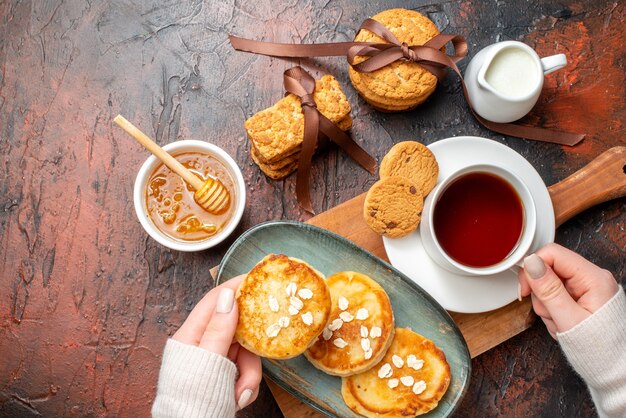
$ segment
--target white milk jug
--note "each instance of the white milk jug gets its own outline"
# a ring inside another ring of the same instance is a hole
[[[534,50],[524,43],[513,41],[505,41],[488,46],[477,53],[469,63],[465,72],[465,81],[470,101],[476,113],[489,121],[501,123],[507,123],[519,119],[528,113],[538,100],[543,85],[544,75],[564,67],[567,63],[565,55],[561,54],[540,58]]]

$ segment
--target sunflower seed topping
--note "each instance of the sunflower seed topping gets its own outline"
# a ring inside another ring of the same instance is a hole
[[[403,385],[408,387],[413,386],[414,382],[414,380],[413,376],[407,375],[409,376],[402,376],[400,379],[400,380]]]
[[[356,319],[359,320],[364,320],[368,318],[369,317],[369,313],[367,309],[363,308],[359,308],[356,314]]]
[[[367,338],[369,333],[367,327],[362,325],[361,324],[360,330],[360,334],[362,338]]]
[[[328,329],[333,332],[338,330],[342,327],[343,323],[343,320],[339,318],[338,318],[334,320],[329,324]]]
[[[354,316],[350,313],[346,311],[342,312],[341,312],[339,316],[343,322],[349,322],[353,320],[354,318]]]
[[[273,312],[278,312],[280,307],[276,297],[269,295],[268,299],[270,310]]]
[[[402,368],[404,364],[404,363],[403,359],[399,356],[394,354],[392,357],[392,361],[394,365],[398,368]]]
[[[292,296],[291,298],[290,296],[290,304],[296,308],[296,309],[300,310],[302,309],[304,305],[301,299]]]
[[[271,325],[266,329],[266,335],[271,338],[276,337],[280,331],[281,330],[281,326],[277,323],[275,323]]]
[[[332,337],[333,333],[330,329],[326,328],[323,329],[322,335],[323,339],[327,341],[328,340]]]
[[[333,344],[337,347],[341,349],[346,347],[348,344],[346,341],[341,338],[337,338],[333,340]]]
[[[301,315],[302,320],[305,324],[309,326],[312,325],[313,321],[313,316],[311,312],[306,312],[306,313]]]
[[[426,384],[423,380],[419,380],[421,381],[416,382],[413,387],[412,390],[414,394],[418,395],[422,393],[426,388]]]
[[[296,283],[292,282],[290,282],[288,286],[287,284],[286,291],[287,295],[290,296],[295,296],[297,288],[297,287]]]
[[[378,372],[378,377],[382,379],[391,377],[393,373],[391,366],[387,363],[386,363],[382,365]]]
[[[382,333],[382,332],[381,328],[376,326],[372,326],[370,332],[370,337],[372,338],[376,338],[381,337]]]
[[[369,339],[365,338],[364,338],[362,339],[361,340],[361,346],[364,351],[367,351],[371,349],[371,344]]]
[[[415,369],[413,370],[418,370],[422,368],[424,364],[424,360],[418,359],[417,359],[415,355],[412,354],[407,357],[407,361],[406,362],[408,367]]]

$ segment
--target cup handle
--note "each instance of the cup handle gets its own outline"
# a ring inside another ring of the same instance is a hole
[[[524,268],[524,263],[523,258],[509,269],[514,272],[517,276],[518,272]],[[521,286],[518,281],[517,300],[521,302],[522,300],[521,290]]]
[[[558,54],[552,56],[541,58],[541,62],[543,71],[545,75],[560,69],[567,65],[567,59],[565,54]]]

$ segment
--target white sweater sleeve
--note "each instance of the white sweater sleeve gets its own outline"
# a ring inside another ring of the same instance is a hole
[[[577,371],[587,384],[600,417],[626,417],[626,294],[621,287],[614,297],[588,318],[573,328],[563,333],[557,333],[558,342],[572,366]]]
[[[152,408],[152,417],[227,417],[231,418],[235,416],[236,408],[234,389],[237,370],[235,364],[227,358],[200,348],[169,339],[166,344],[160,371],[156,398]]]

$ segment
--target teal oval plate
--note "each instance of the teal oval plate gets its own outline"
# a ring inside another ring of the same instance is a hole
[[[465,340],[449,314],[431,297],[412,281],[390,265],[344,238],[319,227],[291,221],[271,221],[251,228],[238,238],[226,253],[220,266],[217,279],[218,283],[247,272],[268,253],[279,253],[304,260],[327,276],[342,271],[352,270],[364,273],[376,280],[385,290],[389,296],[392,304],[397,327],[408,328],[432,340],[444,351],[451,370],[451,381],[448,390],[437,407],[423,417],[446,417],[452,414],[465,394],[471,371],[471,360]],[[289,360],[262,359],[265,375],[302,401],[330,417],[360,417],[346,406],[341,395],[341,378],[325,374],[311,365],[303,355]]]

